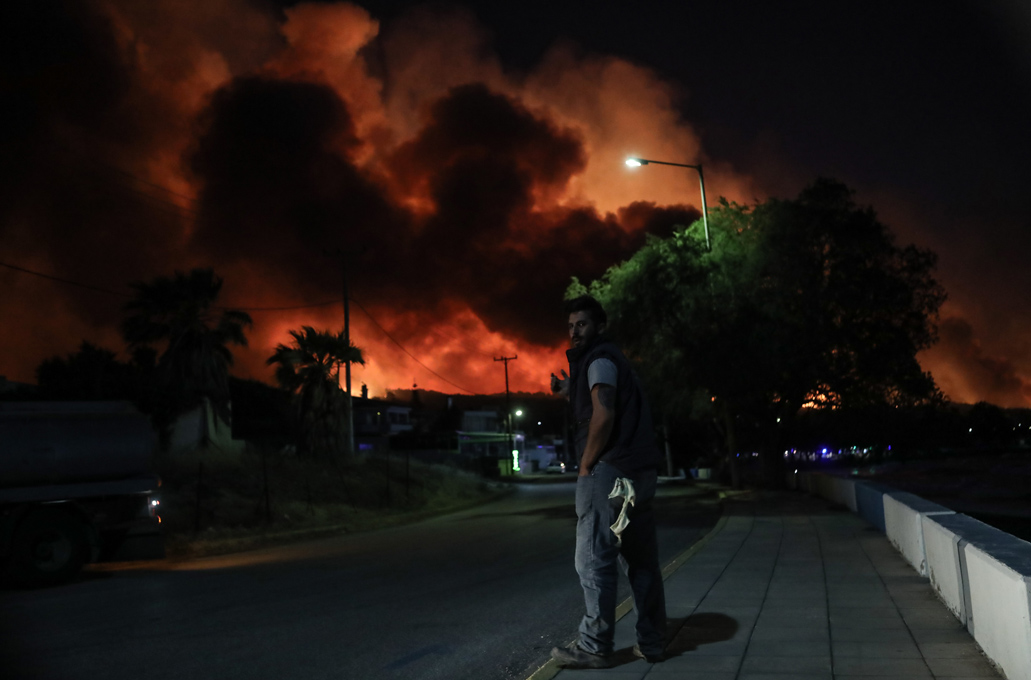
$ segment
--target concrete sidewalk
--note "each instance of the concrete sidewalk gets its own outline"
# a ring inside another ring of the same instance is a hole
[[[853,514],[802,494],[786,492],[745,495],[727,501],[726,512],[713,532],[680,558],[665,582],[670,635],[665,663],[651,665],[632,656],[635,614],[631,611],[617,623],[617,666],[602,670],[558,669],[553,660],[530,677],[534,680],[677,678],[683,680],[894,680],[1000,678],[968,633],[937,598],[928,582],[903,561],[884,535]]]

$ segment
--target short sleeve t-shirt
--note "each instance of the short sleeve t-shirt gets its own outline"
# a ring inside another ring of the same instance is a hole
[[[589,389],[593,389],[596,384],[605,384],[613,387],[617,387],[617,377],[618,373],[616,365],[610,359],[604,358],[599,358],[592,361],[588,368],[588,379]]]

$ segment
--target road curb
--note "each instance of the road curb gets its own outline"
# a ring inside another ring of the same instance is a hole
[[[662,571],[663,582],[667,580],[699,551],[724,528],[728,520],[726,514],[722,514],[715,525],[709,532],[672,560]],[[547,662],[526,678],[526,680],[551,680],[562,670],[555,659],[549,659]],[[616,611],[616,623],[624,617],[633,609],[632,595],[618,605]],[[724,496],[720,494],[722,501]]]

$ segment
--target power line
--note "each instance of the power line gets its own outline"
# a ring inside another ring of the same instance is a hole
[[[252,311],[284,311],[306,309],[329,306],[338,304],[338,300],[331,300],[323,302],[301,305],[273,307],[240,307],[236,306],[228,307],[219,306],[218,309],[222,309],[251,312]]]
[[[434,328],[432,328],[427,331],[442,338],[459,343],[468,351],[473,352],[488,357],[494,357],[494,354],[483,351],[475,347],[471,347],[463,343],[460,339],[446,333],[442,332]]]
[[[59,277],[31,270],[4,262],[0,262],[0,266],[46,279],[78,287],[121,297],[129,297],[128,294],[116,292],[112,290]]]
[[[438,373],[422,362],[399,342],[382,326],[380,326],[378,321],[370,314],[368,310],[352,296],[351,301],[372,321],[376,328],[383,332],[387,337],[415,362],[431,373],[445,382],[466,392],[472,395],[476,394],[473,390],[451,381]]]
[[[147,199],[145,203],[148,207],[168,215],[182,219],[196,219],[198,215],[194,210],[179,205],[171,201],[166,200],[125,184],[120,184],[120,188],[135,195],[134,197],[138,199]]]
[[[111,164],[90,157],[89,161],[96,165],[119,175],[153,188],[157,189],[177,198],[183,199],[192,206],[196,203],[194,198],[177,192],[162,185],[144,179],[130,172]],[[193,211],[193,208],[185,208],[176,204],[172,204],[183,209]]]
[[[87,181],[92,183],[94,189],[111,193],[121,190],[128,193],[128,197],[140,200],[148,207],[180,219],[195,220],[198,216],[194,200],[165,187],[141,178],[117,167],[90,158],[89,163],[107,173],[107,177],[103,178],[95,174],[91,174],[84,177]],[[133,183],[159,190],[170,196],[180,199],[189,205],[184,205],[133,185]]]
[[[127,293],[120,293],[113,290],[43,273],[0,261],[0,266],[49,280],[106,294],[126,299],[132,297]],[[418,364],[430,373],[450,385],[470,394],[478,393],[455,383],[436,372],[421,361],[399,342],[359,303],[352,296],[351,300],[370,320],[389,339]],[[216,309],[243,311],[286,311],[322,307],[337,304],[337,299],[323,302],[303,305],[272,307],[239,307],[217,306]]]
[[[122,188],[161,205],[153,207],[178,217],[191,217],[196,219],[198,214],[194,206],[196,202],[192,197],[186,196],[161,185],[139,177],[132,173],[118,167],[90,157],[89,162],[121,177],[158,190],[187,202],[192,207],[186,207],[176,202],[159,197],[130,185],[123,181],[118,181]],[[104,293],[123,298],[132,297],[126,293],[121,293],[108,289],[31,270],[11,264],[0,262],[0,266],[64,284]],[[471,394],[477,393],[451,381],[437,373],[423,363],[402,345],[362,306],[352,298],[351,299],[380,331],[418,364],[436,377],[461,390]],[[260,307],[243,307],[215,306],[216,309],[251,312],[284,311],[317,308],[336,304],[335,300],[303,305]],[[483,354],[479,349],[465,348]],[[444,337],[449,337],[439,332]]]
[[[179,218],[197,219],[196,200],[192,197],[180,193],[161,185],[138,176],[113,164],[70,148],[64,147],[66,153],[74,156],[86,164],[103,170],[110,174],[115,175],[114,179],[121,188],[138,196],[160,204],[150,206],[156,209]],[[163,192],[167,195],[182,200],[185,204],[158,196],[130,184],[130,182],[145,186]],[[94,174],[89,174],[84,178],[95,180],[100,179]]]
[[[123,298],[132,297],[128,292],[119,292],[109,289],[32,270],[0,261],[0,266],[42,278]],[[336,299],[322,302],[300,305],[260,307],[215,306],[215,309],[243,311],[286,311],[322,307],[337,304]]]
[[[178,217],[198,217],[195,199],[158,184],[142,178],[128,171],[93,157],[87,157],[87,162],[122,177],[161,191],[187,202],[192,207],[187,207],[142,191],[123,182],[119,182],[124,189],[173,209],[171,212],[167,208],[154,206]],[[215,309],[254,312],[289,311],[322,307],[336,304],[335,299],[323,302],[301,305],[260,307],[216,306]],[[1,263],[0,264],[20,271],[71,285],[125,297],[129,295],[73,281]],[[365,309],[360,309],[396,344],[408,354],[407,350],[391,337]],[[434,334],[453,341],[459,340],[436,329],[430,329]],[[463,344],[466,350],[486,356],[494,356],[477,348],[468,347]],[[459,386],[434,373],[443,380],[467,392],[475,393]],[[434,372],[409,353],[417,362],[432,373]]]

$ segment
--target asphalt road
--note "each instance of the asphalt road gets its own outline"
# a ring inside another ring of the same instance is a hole
[[[114,680],[211,679],[473,678],[480,680],[524,678],[546,661],[551,647],[572,640],[582,611],[582,598],[573,565],[574,533],[573,484],[520,485],[512,496],[471,510],[389,530],[343,536],[228,556],[134,569],[88,572],[76,583],[36,591],[0,590],[0,676],[5,680]],[[717,520],[717,505],[691,488],[664,486],[659,494],[660,548],[663,565],[704,535]]]

